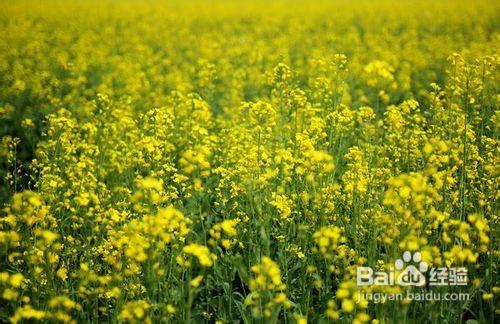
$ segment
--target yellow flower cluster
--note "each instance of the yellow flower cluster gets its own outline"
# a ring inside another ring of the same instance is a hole
[[[290,217],[292,213],[293,204],[291,200],[287,197],[285,195],[273,194],[273,200],[269,203],[273,206],[278,210],[280,214],[280,218],[286,221],[291,221]]]
[[[247,305],[251,306],[254,316],[268,318],[275,317],[279,314],[279,310],[282,305],[285,308],[290,308],[291,304],[284,291],[286,290],[286,286],[282,281],[281,272],[277,264],[268,257],[264,256],[261,261],[261,263],[252,267],[251,270],[255,275],[255,277],[249,281],[250,294],[246,297],[245,302]]]
[[[121,258],[124,256],[138,262],[144,262],[159,257],[169,244],[173,243],[174,240],[182,240],[189,232],[189,224],[192,222],[179,211],[171,207],[159,209],[154,215],[146,215],[139,219],[135,219],[131,221],[118,230],[112,229],[108,234],[109,240],[102,248],[104,259],[111,265],[117,268],[121,268]]]
[[[0,275],[0,282],[2,286],[2,292],[1,297],[7,301],[14,300],[18,299],[19,295],[17,291],[21,286],[25,277],[19,273],[12,274],[12,275],[7,272],[2,272]]]
[[[327,259],[331,259],[337,257],[342,258],[346,256],[346,247],[344,244],[347,240],[343,233],[342,229],[338,227],[326,227],[321,229],[313,234],[313,238],[315,242],[317,247],[315,248],[323,257]]]
[[[340,308],[338,308],[337,303],[332,300],[328,302],[328,307],[326,313],[327,317],[333,320],[339,320],[341,312],[349,314],[354,313],[355,315],[352,320],[352,322],[357,324],[368,323],[371,317],[364,311],[368,306],[368,302],[363,297],[358,289],[355,282],[351,281],[342,281],[336,293],[336,298],[340,304]]]
[[[118,318],[120,321],[132,323],[151,323],[151,320],[149,316],[147,316],[147,312],[151,305],[147,302],[143,300],[137,300],[139,301],[134,301],[126,303],[123,307],[120,313],[119,312]]]
[[[211,238],[208,242],[212,245],[216,245],[220,241],[220,245],[226,249],[230,249],[233,246],[238,242],[237,237],[238,233],[236,227],[239,222],[238,219],[233,219],[231,220],[225,220],[221,222],[214,225],[208,232]]]
[[[206,267],[212,267],[214,262],[217,258],[215,254],[212,254],[206,246],[198,244],[193,243],[187,245],[183,247],[182,252],[187,256],[192,256],[196,258],[201,266]],[[192,264],[189,260],[185,260],[183,257],[179,256],[176,261],[181,265],[188,267]]]

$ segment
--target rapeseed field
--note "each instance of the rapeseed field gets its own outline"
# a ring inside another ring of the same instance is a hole
[[[498,55],[500,3],[493,0],[342,1],[235,1],[1,0],[0,9],[0,322],[101,323],[491,323],[499,320],[498,240],[499,157],[498,152],[499,97]]]

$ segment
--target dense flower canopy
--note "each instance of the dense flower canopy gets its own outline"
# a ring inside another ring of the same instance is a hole
[[[293,1],[96,1],[0,1],[0,321],[99,322],[259,322],[310,323],[337,321],[361,323],[493,321],[498,314],[498,209],[498,84],[499,4],[494,1]],[[359,293],[412,291],[404,286],[356,286],[357,267],[389,271],[405,250],[415,254],[430,267],[467,268],[469,282],[459,288],[471,298],[464,302],[404,300],[375,303]]]

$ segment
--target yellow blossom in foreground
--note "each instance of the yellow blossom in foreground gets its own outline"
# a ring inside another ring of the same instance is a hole
[[[281,305],[286,308],[290,308],[291,304],[286,295],[283,291],[286,289],[286,285],[282,281],[281,272],[277,264],[268,257],[264,256],[261,261],[261,263],[252,267],[251,272],[255,274],[255,277],[249,281],[250,294],[245,298],[245,303],[253,307],[253,316],[258,317],[264,315],[264,317],[269,317],[278,310]],[[264,308],[261,307],[265,304]]]
[[[128,303],[124,305],[118,317],[122,321],[130,321],[134,322],[136,321],[143,322],[147,322],[145,323],[151,322],[148,316],[147,317],[147,312],[151,306],[150,304],[143,300],[139,300],[137,301],[128,302]]]
[[[214,261],[217,259],[217,256],[211,253],[209,249],[206,246],[194,243],[191,244],[187,245],[181,250],[187,255],[192,256],[193,256],[198,260],[199,264],[205,267],[209,267],[213,266]],[[177,259],[182,263],[183,263],[182,259]]]

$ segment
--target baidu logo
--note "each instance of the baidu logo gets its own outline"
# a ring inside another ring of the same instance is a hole
[[[411,286],[421,287],[427,284],[431,286],[444,286],[467,285],[468,280],[466,268],[450,268],[446,267],[430,268],[428,264],[422,260],[422,255],[419,251],[413,254],[409,251],[405,251],[400,259],[397,259],[394,264],[386,271],[375,271],[370,267],[357,267],[357,286],[368,286],[373,285],[384,286],[388,285]]]
[[[426,282],[426,278],[424,274],[428,269],[427,263],[421,260],[421,253],[417,252],[412,256],[409,251],[404,251],[402,259],[397,259],[395,263],[395,269],[399,271],[399,269],[403,271],[398,275],[397,280],[397,284],[401,286],[424,286]],[[412,259],[415,264],[418,264],[418,269],[414,264],[410,264],[405,267]]]

